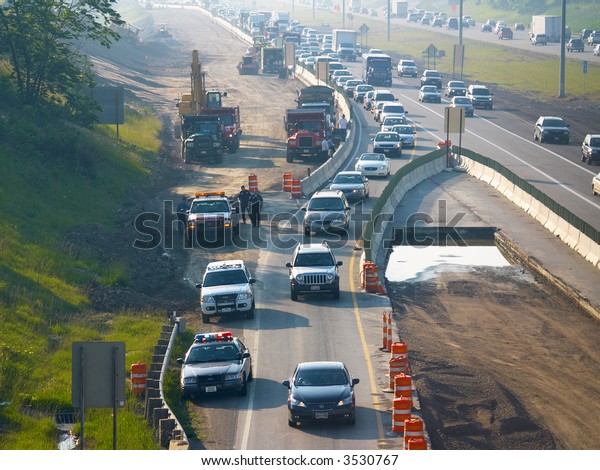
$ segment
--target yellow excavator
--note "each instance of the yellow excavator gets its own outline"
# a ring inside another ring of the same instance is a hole
[[[191,69],[191,92],[182,95],[177,105],[181,122],[181,153],[183,161],[188,163],[194,160],[214,159],[214,163],[221,163],[223,156],[223,151],[227,150],[231,154],[239,150],[242,131],[240,123],[240,113],[239,106],[233,107],[222,107],[222,97],[227,97],[227,93],[216,90],[206,91],[205,77],[197,50],[193,50]]]
[[[222,108],[222,98],[227,96],[227,92],[221,92],[217,90],[206,91],[205,82],[205,74],[202,70],[202,67],[197,50],[193,50],[192,54],[191,75],[191,93],[183,94],[178,104],[179,112],[180,116],[185,116],[198,115],[206,108]]]

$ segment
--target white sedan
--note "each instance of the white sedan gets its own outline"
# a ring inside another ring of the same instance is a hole
[[[426,102],[441,103],[441,93],[437,86],[433,85],[425,85],[420,88],[418,98],[420,102]]]
[[[355,166],[355,171],[360,171],[366,176],[376,176],[387,177],[390,173],[390,161],[384,154],[376,153],[363,153],[359,158]]]

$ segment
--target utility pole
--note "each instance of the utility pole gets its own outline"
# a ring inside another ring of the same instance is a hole
[[[387,0],[387,41],[390,42],[391,34],[390,29],[391,31],[391,0]]]
[[[560,62],[559,93],[558,98],[564,98],[565,94],[564,90],[565,82],[565,40],[566,18],[566,0],[562,0],[561,11],[561,25],[560,48]]]

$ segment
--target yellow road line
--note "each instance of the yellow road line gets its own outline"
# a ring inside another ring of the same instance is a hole
[[[355,289],[354,277],[351,273],[349,276],[350,289],[352,296],[354,312],[359,335],[368,371],[371,390],[374,401],[376,412],[377,425],[379,438],[380,440],[384,439],[383,427],[380,414],[379,412],[381,404],[378,395],[379,392],[376,385],[374,373],[370,358],[368,346],[365,337],[357,301]],[[359,250],[352,251],[350,266],[353,268],[356,260],[356,254]],[[358,246],[363,245],[359,241]]]

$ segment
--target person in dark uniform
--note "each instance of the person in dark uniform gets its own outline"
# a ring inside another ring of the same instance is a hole
[[[244,185],[242,185],[241,190],[238,195],[239,207],[240,215],[241,213],[243,223],[246,223],[246,215],[249,211],[248,210],[248,206],[251,193],[250,191],[246,189]]]
[[[250,215],[252,226],[256,227],[260,227],[260,220],[261,216],[260,213],[262,208],[263,200],[262,196],[257,192],[252,192],[249,201],[250,211]]]
[[[185,227],[187,220],[187,211],[189,208],[189,203],[187,197],[184,195],[181,200],[177,205],[177,209],[178,229],[179,233],[184,233]]]

